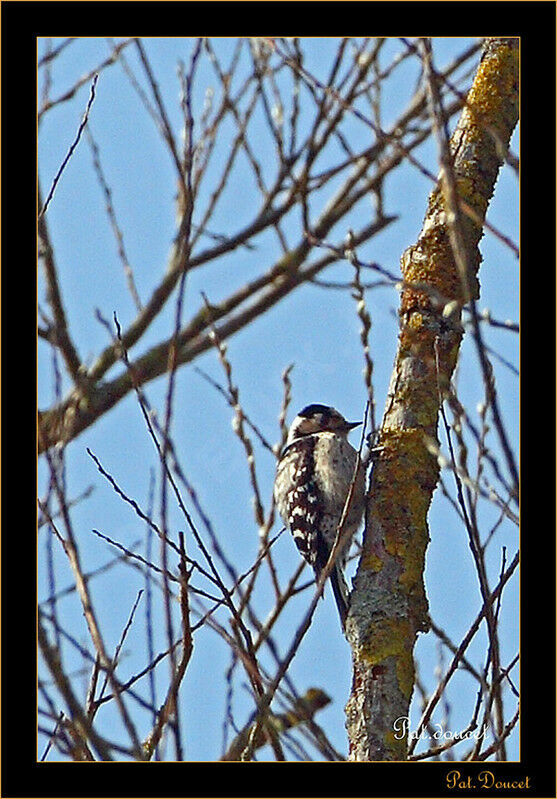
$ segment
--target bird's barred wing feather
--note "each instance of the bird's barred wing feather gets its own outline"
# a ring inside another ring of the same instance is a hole
[[[313,463],[313,441],[310,436],[292,443],[284,453],[280,463],[277,478],[276,495],[279,511],[290,531],[297,547],[303,557],[315,570],[317,575],[326,562],[328,557],[328,551],[320,533],[320,501],[318,489],[312,477]]]

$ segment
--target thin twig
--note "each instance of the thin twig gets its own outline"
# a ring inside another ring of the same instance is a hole
[[[67,164],[76,148],[81,138],[84,129],[87,124],[90,110],[95,99],[97,81],[99,77],[98,71],[93,77],[92,83],[90,89],[90,93],[86,108],[78,129],[77,133],[64,159],[55,176],[43,206],[39,214],[39,220],[44,216],[53,196],[57,185]]]

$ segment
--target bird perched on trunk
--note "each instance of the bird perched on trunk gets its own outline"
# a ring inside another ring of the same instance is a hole
[[[347,440],[348,433],[362,422],[349,422],[334,408],[319,404],[310,404],[297,415],[289,429],[287,440],[278,462],[274,491],[275,500],[282,519],[289,529],[302,556],[313,567],[317,581],[325,566],[337,537],[341,520],[340,545],[335,563],[330,573],[331,584],[343,627],[348,609],[348,591],[343,572],[351,543],[361,521],[365,505],[365,466],[359,461],[357,452]]]

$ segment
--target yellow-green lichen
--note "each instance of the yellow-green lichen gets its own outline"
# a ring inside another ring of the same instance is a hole
[[[506,45],[501,44],[480,63],[474,82],[467,99],[467,107],[474,116],[478,127],[478,136],[486,136],[486,124],[501,126],[501,116],[505,111],[513,113],[518,103],[518,93],[515,88],[518,81],[519,55],[518,42],[508,41]]]
[[[383,565],[383,561],[380,557],[373,553],[368,554],[363,557],[361,565],[363,569],[376,573],[382,570]]]
[[[384,431],[382,442],[385,448],[381,468],[377,473],[374,489],[374,503],[373,512],[384,532],[384,547],[388,554],[399,559],[401,565],[399,581],[406,593],[411,593],[417,585],[421,584],[425,553],[428,540],[427,515],[432,493],[437,481],[438,464],[425,445],[421,430]]]
[[[405,697],[410,698],[413,689],[414,679],[414,668],[412,650],[413,635],[409,621],[405,619],[380,619],[372,625],[371,633],[360,654],[372,665],[381,665],[388,657],[394,657],[396,662],[395,668],[399,687]]]
[[[388,730],[385,734],[384,738],[387,750],[392,754],[391,760],[395,760],[402,761],[407,759],[407,735],[401,736],[400,731]]]

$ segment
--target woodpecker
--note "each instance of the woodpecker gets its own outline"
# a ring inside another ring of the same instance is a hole
[[[305,407],[296,417],[290,427],[285,445],[278,462],[274,488],[275,501],[281,517],[293,536],[295,544],[306,561],[312,566],[317,581],[326,564],[335,541],[352,483],[353,488],[341,532],[342,541],[335,564],[330,573],[331,584],[343,628],[348,610],[348,591],[343,572],[351,543],[361,521],[365,505],[365,465],[360,462],[356,451],[347,440],[348,433],[362,422],[349,422],[334,408],[319,404],[312,404]]]

